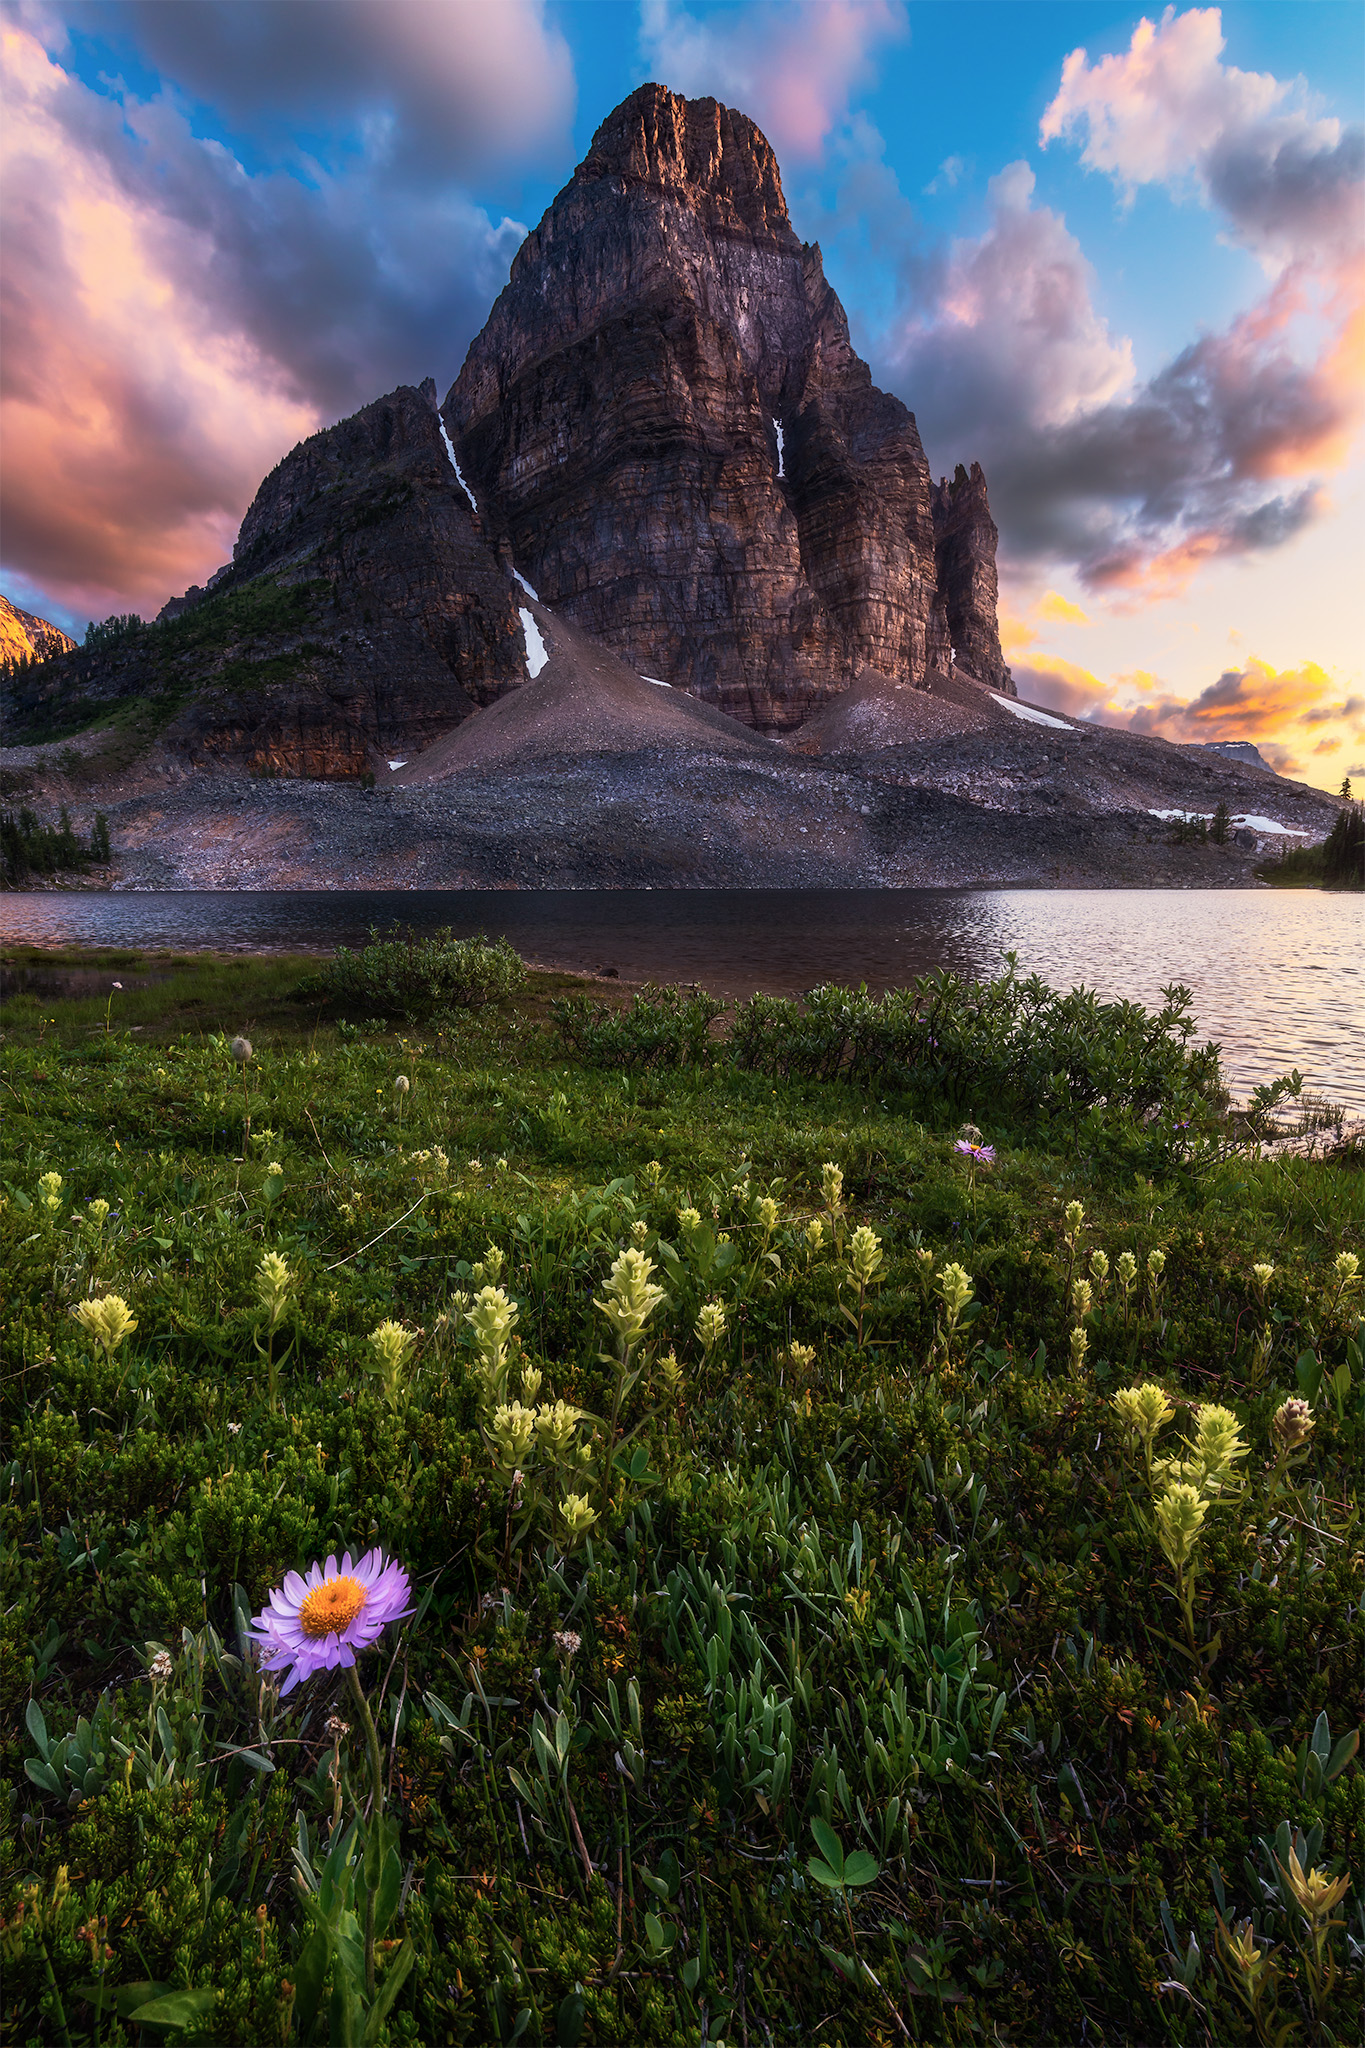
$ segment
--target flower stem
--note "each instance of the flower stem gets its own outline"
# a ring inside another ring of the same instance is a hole
[[[372,1797],[370,1824],[371,1829],[380,1827],[383,1811],[383,1777],[381,1756],[375,1724],[361,1687],[356,1667],[353,1663],[348,1670],[349,1683],[365,1732],[371,1779]],[[376,1891],[367,1885],[365,1912],[365,1968],[367,1993],[372,1999],[375,1991],[375,1927]]]

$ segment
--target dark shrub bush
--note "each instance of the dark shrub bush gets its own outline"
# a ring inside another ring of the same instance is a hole
[[[448,927],[424,936],[410,932],[382,940],[373,930],[368,945],[356,953],[340,947],[329,975],[329,990],[336,998],[365,1005],[373,1013],[413,1019],[435,1015],[444,1010],[473,1008],[505,998],[525,984],[525,965],[505,937],[490,942],[484,935],[458,940]]]
[[[634,1069],[673,1068],[696,1064],[717,1051],[710,1037],[710,1027],[726,1008],[723,1002],[699,990],[685,996],[677,986],[644,985],[625,1011],[581,997],[568,998],[552,1005],[553,1021],[566,1042],[591,1064]]]

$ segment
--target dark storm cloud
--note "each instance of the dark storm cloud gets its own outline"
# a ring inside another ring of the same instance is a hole
[[[71,25],[99,38],[125,37],[145,62],[233,130],[293,159],[299,155],[298,136],[311,132],[320,155],[336,167],[361,139],[372,168],[407,180],[477,175],[497,157],[541,158],[565,146],[574,104],[573,64],[562,34],[547,23],[542,0],[327,0],[327,6],[266,0],[77,0],[61,11]]]
[[[361,162],[337,175],[315,164],[306,178],[284,168],[249,174],[223,144],[196,135],[184,110],[170,97],[143,102],[102,98],[70,78],[52,105],[75,150],[100,157],[126,196],[163,222],[165,247],[209,316],[227,333],[240,328],[284,372],[293,390],[328,414],[350,410],[397,382],[433,373],[442,384],[454,375],[505,276],[524,229],[514,221],[495,223],[447,178],[409,178],[395,196],[393,166]],[[209,6],[163,10],[173,15],[219,15],[222,10]],[[312,9],[284,6],[266,13],[312,15]],[[163,9],[139,10],[159,19]]]
[[[62,20],[32,1],[6,11],[4,378],[5,423],[4,530],[7,566],[79,612],[151,608],[222,562],[259,479],[302,433],[426,373],[448,383],[503,282],[523,227],[485,212],[451,173],[525,144],[528,123],[558,135],[568,101],[555,50],[534,0],[485,9],[355,6],[96,8],[80,17],[96,29],[148,35],[146,61],[177,44],[192,74],[187,98],[172,81],[141,97],[114,78],[94,90],[76,75]],[[338,13],[337,47],[320,52],[322,75],[339,90],[337,112],[358,122],[346,153],[320,145],[311,161],[293,143],[245,162],[206,127],[202,102],[221,58],[229,95],[248,94],[255,69],[262,135],[296,88],[308,33],[322,39]],[[443,139],[436,101],[448,89],[459,132]]]

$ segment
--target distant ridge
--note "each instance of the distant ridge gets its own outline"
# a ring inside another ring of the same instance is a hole
[[[1256,746],[1248,741],[1202,742],[1203,751],[1217,754],[1227,759],[1237,761],[1261,770],[1268,774],[1277,775],[1277,771],[1263,757]]]

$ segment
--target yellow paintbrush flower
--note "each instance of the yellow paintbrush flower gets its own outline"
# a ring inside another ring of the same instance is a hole
[[[107,1359],[111,1358],[114,1351],[138,1325],[126,1302],[121,1296],[111,1293],[99,1299],[87,1300],[76,1305],[73,1313],[87,1335],[104,1350]]]
[[[637,1247],[631,1247],[621,1252],[613,1264],[604,1290],[605,1300],[594,1299],[594,1304],[611,1324],[623,1353],[637,1343],[654,1311],[667,1299],[665,1290],[650,1280],[655,1264]]]

